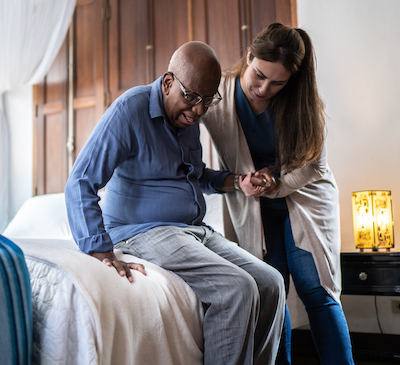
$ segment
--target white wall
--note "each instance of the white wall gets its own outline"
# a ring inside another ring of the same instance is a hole
[[[400,52],[400,25],[398,21],[400,13],[400,0],[334,0],[297,0],[298,14],[298,25],[309,33],[313,41],[316,53],[318,82],[329,119],[328,123],[329,133],[328,145],[329,151],[329,163],[335,175],[340,191],[342,239],[342,251],[355,251],[352,224],[351,195],[353,191],[368,190],[392,190],[392,195],[396,242],[395,251],[400,251],[400,170],[399,166],[400,152],[400,70],[399,66]],[[400,334],[400,314],[392,314],[391,301],[396,298],[378,297],[375,309],[375,296],[342,296],[343,306],[351,330],[361,332],[379,332],[378,317],[383,332]],[[374,315],[377,308],[378,316]]]
[[[6,109],[10,138],[10,188],[9,211],[9,218],[11,219],[26,200],[32,196],[33,178],[33,122],[32,99],[33,95],[31,86],[24,86],[5,93],[5,111]]]
[[[398,19],[400,12],[400,1],[396,0],[338,0],[334,1],[322,0],[297,0],[299,26],[309,33],[313,41],[317,57],[318,79],[321,94],[325,102],[328,116],[329,140],[329,161],[340,189],[341,220],[342,228],[342,246],[344,251],[355,250],[352,225],[351,198],[352,191],[369,190],[392,190],[394,220],[398,216],[399,224],[395,225],[395,236],[400,237],[400,170],[399,166],[400,150],[400,101],[400,72],[399,68],[400,48],[400,26]],[[400,243],[395,251],[400,249]]]

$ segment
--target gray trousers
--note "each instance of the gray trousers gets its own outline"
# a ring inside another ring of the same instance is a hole
[[[146,260],[178,275],[193,289],[205,309],[203,324],[204,344],[204,364],[209,365],[259,365],[274,364],[279,345],[284,318],[285,290],[282,276],[278,271],[241,248],[235,243],[228,240],[208,227],[201,226],[178,227],[174,226],[160,226],[116,244],[114,248]]]

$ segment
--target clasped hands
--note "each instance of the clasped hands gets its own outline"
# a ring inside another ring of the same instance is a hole
[[[279,190],[281,184],[279,179],[275,178],[269,169],[266,167],[254,173],[250,172],[246,175],[239,176],[238,184],[240,188],[246,196],[263,196],[274,193]]]

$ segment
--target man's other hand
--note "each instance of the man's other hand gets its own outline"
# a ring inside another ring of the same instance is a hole
[[[127,262],[117,260],[117,259],[113,251],[107,251],[109,252],[97,253],[91,253],[90,256],[95,257],[106,265],[110,267],[114,267],[117,271],[121,277],[126,276],[129,281],[133,283],[133,278],[132,274],[130,270],[136,270],[140,272],[146,276],[145,268],[142,264],[132,263],[125,263]]]

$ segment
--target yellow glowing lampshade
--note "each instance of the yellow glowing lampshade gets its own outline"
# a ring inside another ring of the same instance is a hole
[[[352,193],[353,218],[353,222],[355,242],[355,247],[361,249],[370,248],[374,250],[381,248],[389,249],[394,247],[394,235],[392,210],[391,191],[361,191]]]

